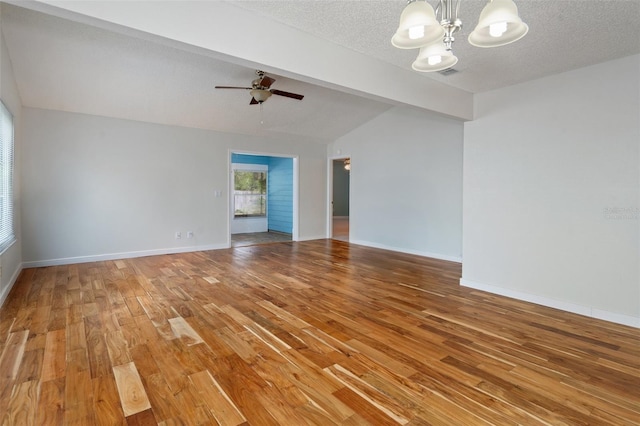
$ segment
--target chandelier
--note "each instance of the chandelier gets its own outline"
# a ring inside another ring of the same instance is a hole
[[[393,46],[402,49],[420,49],[417,59],[413,62],[412,67],[415,71],[426,72],[439,71],[453,67],[459,59],[452,53],[452,45],[455,40],[454,34],[462,28],[462,21],[458,18],[460,0],[440,0],[435,10],[426,0],[409,0],[408,4],[402,12],[399,26],[391,41]],[[515,3],[511,0],[490,0],[481,13],[476,27],[467,38],[470,44],[477,47],[498,47],[517,41],[528,33],[528,26],[520,19]]]

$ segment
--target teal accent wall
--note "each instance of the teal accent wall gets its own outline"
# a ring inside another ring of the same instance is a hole
[[[232,163],[245,164],[253,164],[268,165],[271,157],[254,155],[238,154],[232,153]]]
[[[293,158],[263,156],[240,154],[232,154],[232,163],[268,165],[267,186],[267,210],[268,230],[292,234],[293,228]]]
[[[268,230],[275,231],[291,234],[293,229],[293,158],[270,157],[268,178]]]

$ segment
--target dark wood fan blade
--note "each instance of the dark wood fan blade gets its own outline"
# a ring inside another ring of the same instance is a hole
[[[283,96],[299,100],[303,100],[304,95],[301,95],[293,93],[283,91],[274,89],[275,90],[271,90],[271,93],[277,95]]]
[[[229,86],[215,86],[215,88],[220,89],[239,89],[250,90],[253,88],[249,87],[245,87]]]
[[[259,103],[256,99],[252,97],[251,102],[250,100],[250,105],[252,105],[259,104]]]
[[[268,88],[273,84],[276,80],[268,76],[263,76],[262,80],[260,82],[260,86]]]

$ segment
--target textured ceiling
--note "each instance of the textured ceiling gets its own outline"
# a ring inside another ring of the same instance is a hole
[[[484,4],[485,0],[462,0],[460,13],[464,26],[454,45],[454,51],[460,59],[455,68],[460,72],[446,77],[436,73],[418,74],[409,70],[418,50],[397,50],[389,43],[405,4],[405,0],[365,1],[298,0],[294,1],[227,1],[227,12],[239,11],[241,17],[260,23],[258,37],[241,39],[246,31],[238,21],[238,36],[229,33],[228,45],[241,40],[246,45],[261,46],[255,58],[237,57],[169,41],[161,35],[130,32],[96,19],[66,19],[34,5],[49,3],[45,0],[39,2],[2,4],[2,30],[24,105],[29,106],[292,140],[307,139],[326,143],[339,137],[402,101],[403,96],[432,97],[443,103],[454,98],[424,91],[415,84],[424,81],[446,88],[478,93],[617,58],[640,53],[640,0],[516,0],[522,19],[530,26],[529,34],[517,43],[494,49],[481,49],[470,46],[466,40]],[[382,91],[373,93],[308,74],[278,55],[300,48],[300,39],[273,39],[284,32],[282,27],[295,29],[300,34],[322,41],[323,52],[308,52],[321,58],[334,49],[353,53],[353,57],[370,59],[359,69],[350,69],[352,64],[322,63],[322,73],[351,78],[352,83],[367,80]],[[302,102],[273,95],[264,105],[262,116],[259,106],[249,106],[250,94],[240,90],[214,90],[215,85],[248,86],[254,77],[256,67],[270,71],[277,80],[273,88],[306,95]],[[103,1],[104,11],[116,6],[156,9],[160,3],[142,2],[123,3]],[[387,78],[395,70],[407,78]],[[379,64],[380,73],[372,72],[371,64]]]
[[[453,67],[460,72],[446,77],[436,73],[425,73],[424,76],[475,93],[486,91],[585,66],[635,54],[640,52],[640,0],[515,0],[520,16],[529,25],[529,33],[516,43],[498,48],[484,49],[471,46],[467,41],[468,34],[473,30],[486,0],[461,0],[459,16],[463,23],[463,29],[456,37],[453,49],[460,62]],[[309,1],[234,1],[239,7],[250,10],[353,50],[409,70],[419,51],[395,49],[389,42],[397,27],[400,15],[407,2],[400,0],[369,1],[365,0],[337,1],[322,0]],[[435,7],[438,1],[429,1]]]

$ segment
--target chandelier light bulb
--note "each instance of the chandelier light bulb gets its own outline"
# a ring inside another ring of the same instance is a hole
[[[414,26],[409,28],[409,39],[413,40],[418,39],[424,37],[425,29],[424,31],[424,26],[420,25],[421,26]]]
[[[428,56],[428,64],[431,65],[436,65],[442,62],[442,57],[443,56],[439,55]]]
[[[498,23],[494,23],[489,26],[489,32],[490,36],[495,37],[501,37],[507,30],[507,22],[500,22]]]

